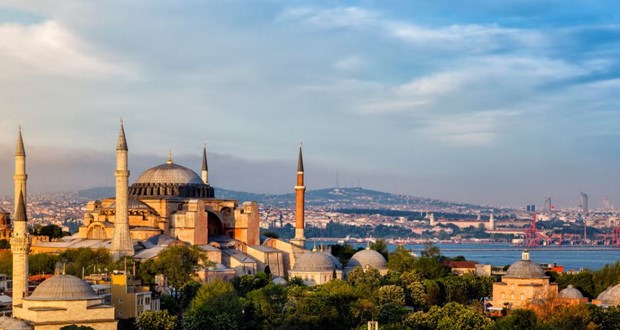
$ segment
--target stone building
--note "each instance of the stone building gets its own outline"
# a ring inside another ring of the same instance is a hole
[[[306,285],[311,286],[324,284],[334,279],[342,279],[343,277],[342,267],[335,257],[328,253],[317,251],[312,251],[301,254],[297,259],[292,269],[289,273],[289,278],[297,277],[301,278]]]
[[[500,282],[493,283],[493,296],[490,304],[496,308],[507,308],[511,309],[520,308],[524,308],[533,303],[543,301],[557,296],[558,292],[558,285],[555,283],[550,283],[550,278],[545,273],[541,266],[529,259],[529,253],[527,250],[522,253],[522,259],[512,264],[502,278]]]
[[[364,270],[371,268],[377,269],[381,275],[386,275],[388,271],[387,261],[386,260],[381,253],[378,252],[367,247],[367,249],[356,252],[351,258],[347,264],[345,270],[345,274],[351,271],[357,267],[360,267]]]

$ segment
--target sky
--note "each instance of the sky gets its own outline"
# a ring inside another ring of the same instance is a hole
[[[440,1],[248,1],[232,0],[210,1],[0,1],[0,195],[12,192],[13,157],[18,126],[22,127],[28,158],[29,192],[62,191],[113,184],[114,153],[121,117],[125,124],[130,154],[131,183],[146,169],[166,161],[169,149],[177,163],[199,171],[203,144],[207,145],[211,183],[218,187],[262,193],[293,192],[298,143],[303,139],[307,189],[356,186],[401,194],[499,206],[542,205],[547,195],[558,208],[579,206],[581,191],[588,193],[591,207],[599,207],[604,196],[620,207],[620,8],[615,1]]]

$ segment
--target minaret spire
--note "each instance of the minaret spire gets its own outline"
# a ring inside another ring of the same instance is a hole
[[[21,308],[23,298],[28,295],[28,273],[29,275],[28,255],[30,251],[31,239],[28,232],[27,223],[27,217],[26,206],[23,194],[20,191],[16,204],[16,208],[14,226],[10,241],[13,258],[13,293],[12,297],[13,311],[14,315],[17,308]]]
[[[115,219],[114,234],[111,245],[111,252],[114,258],[118,259],[124,256],[133,256],[134,252],[133,244],[130,235],[128,220],[128,179],[129,175],[128,164],[128,150],[125,135],[123,122],[121,121],[119,137],[117,147],[117,161],[115,174],[116,182],[115,209]]]
[[[202,168],[202,173],[201,177],[203,182],[208,185],[209,184],[208,179],[208,166],[207,161],[206,146],[206,142],[203,147],[203,151]]]
[[[17,205],[20,193],[22,194],[24,199],[24,203],[26,204],[27,191],[26,190],[27,177],[26,170],[26,155],[22,135],[21,125],[19,127],[16,147],[15,160],[14,185],[14,216],[17,212]]]
[[[296,196],[296,214],[295,237],[290,241],[295,244],[303,247],[305,243],[305,237],[304,233],[305,223],[305,217],[304,213],[305,205],[305,195],[304,172],[302,152],[302,141],[300,141],[299,147],[299,151],[297,171],[297,180],[295,188]]]

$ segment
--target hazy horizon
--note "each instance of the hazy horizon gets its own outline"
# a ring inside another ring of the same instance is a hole
[[[16,129],[21,123],[28,157],[29,192],[43,192],[86,188],[113,182],[114,153],[120,117],[125,122],[130,154],[131,183],[145,169],[165,162],[169,148],[178,163],[199,171],[203,143],[207,142],[212,184],[230,189],[261,193],[286,193],[292,190],[298,142],[303,138],[308,189],[349,185],[407,195],[496,206],[542,205],[548,195],[559,208],[580,205],[580,191],[589,194],[591,208],[599,207],[605,195],[613,205],[620,205],[620,160],[618,91],[620,87],[620,10],[614,1],[524,1],[415,2],[347,1],[337,3],[306,1],[108,1],[104,2],[0,0],[0,188],[0,194],[11,194]]]

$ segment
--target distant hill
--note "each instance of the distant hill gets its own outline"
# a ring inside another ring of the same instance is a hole
[[[450,209],[455,212],[463,211],[482,210],[493,211],[497,209],[490,207],[464,203],[450,202],[425,198],[394,194],[362,188],[325,188],[327,189],[311,190],[306,192],[306,205],[331,209],[354,208],[381,208],[409,210],[414,209],[423,210]],[[295,205],[295,193],[279,194],[262,194],[236,191],[215,187],[215,197],[225,199],[233,199],[241,201],[255,201],[264,206],[289,208]],[[98,187],[79,191],[79,195],[91,199],[99,199],[114,196],[115,192],[114,187]]]

